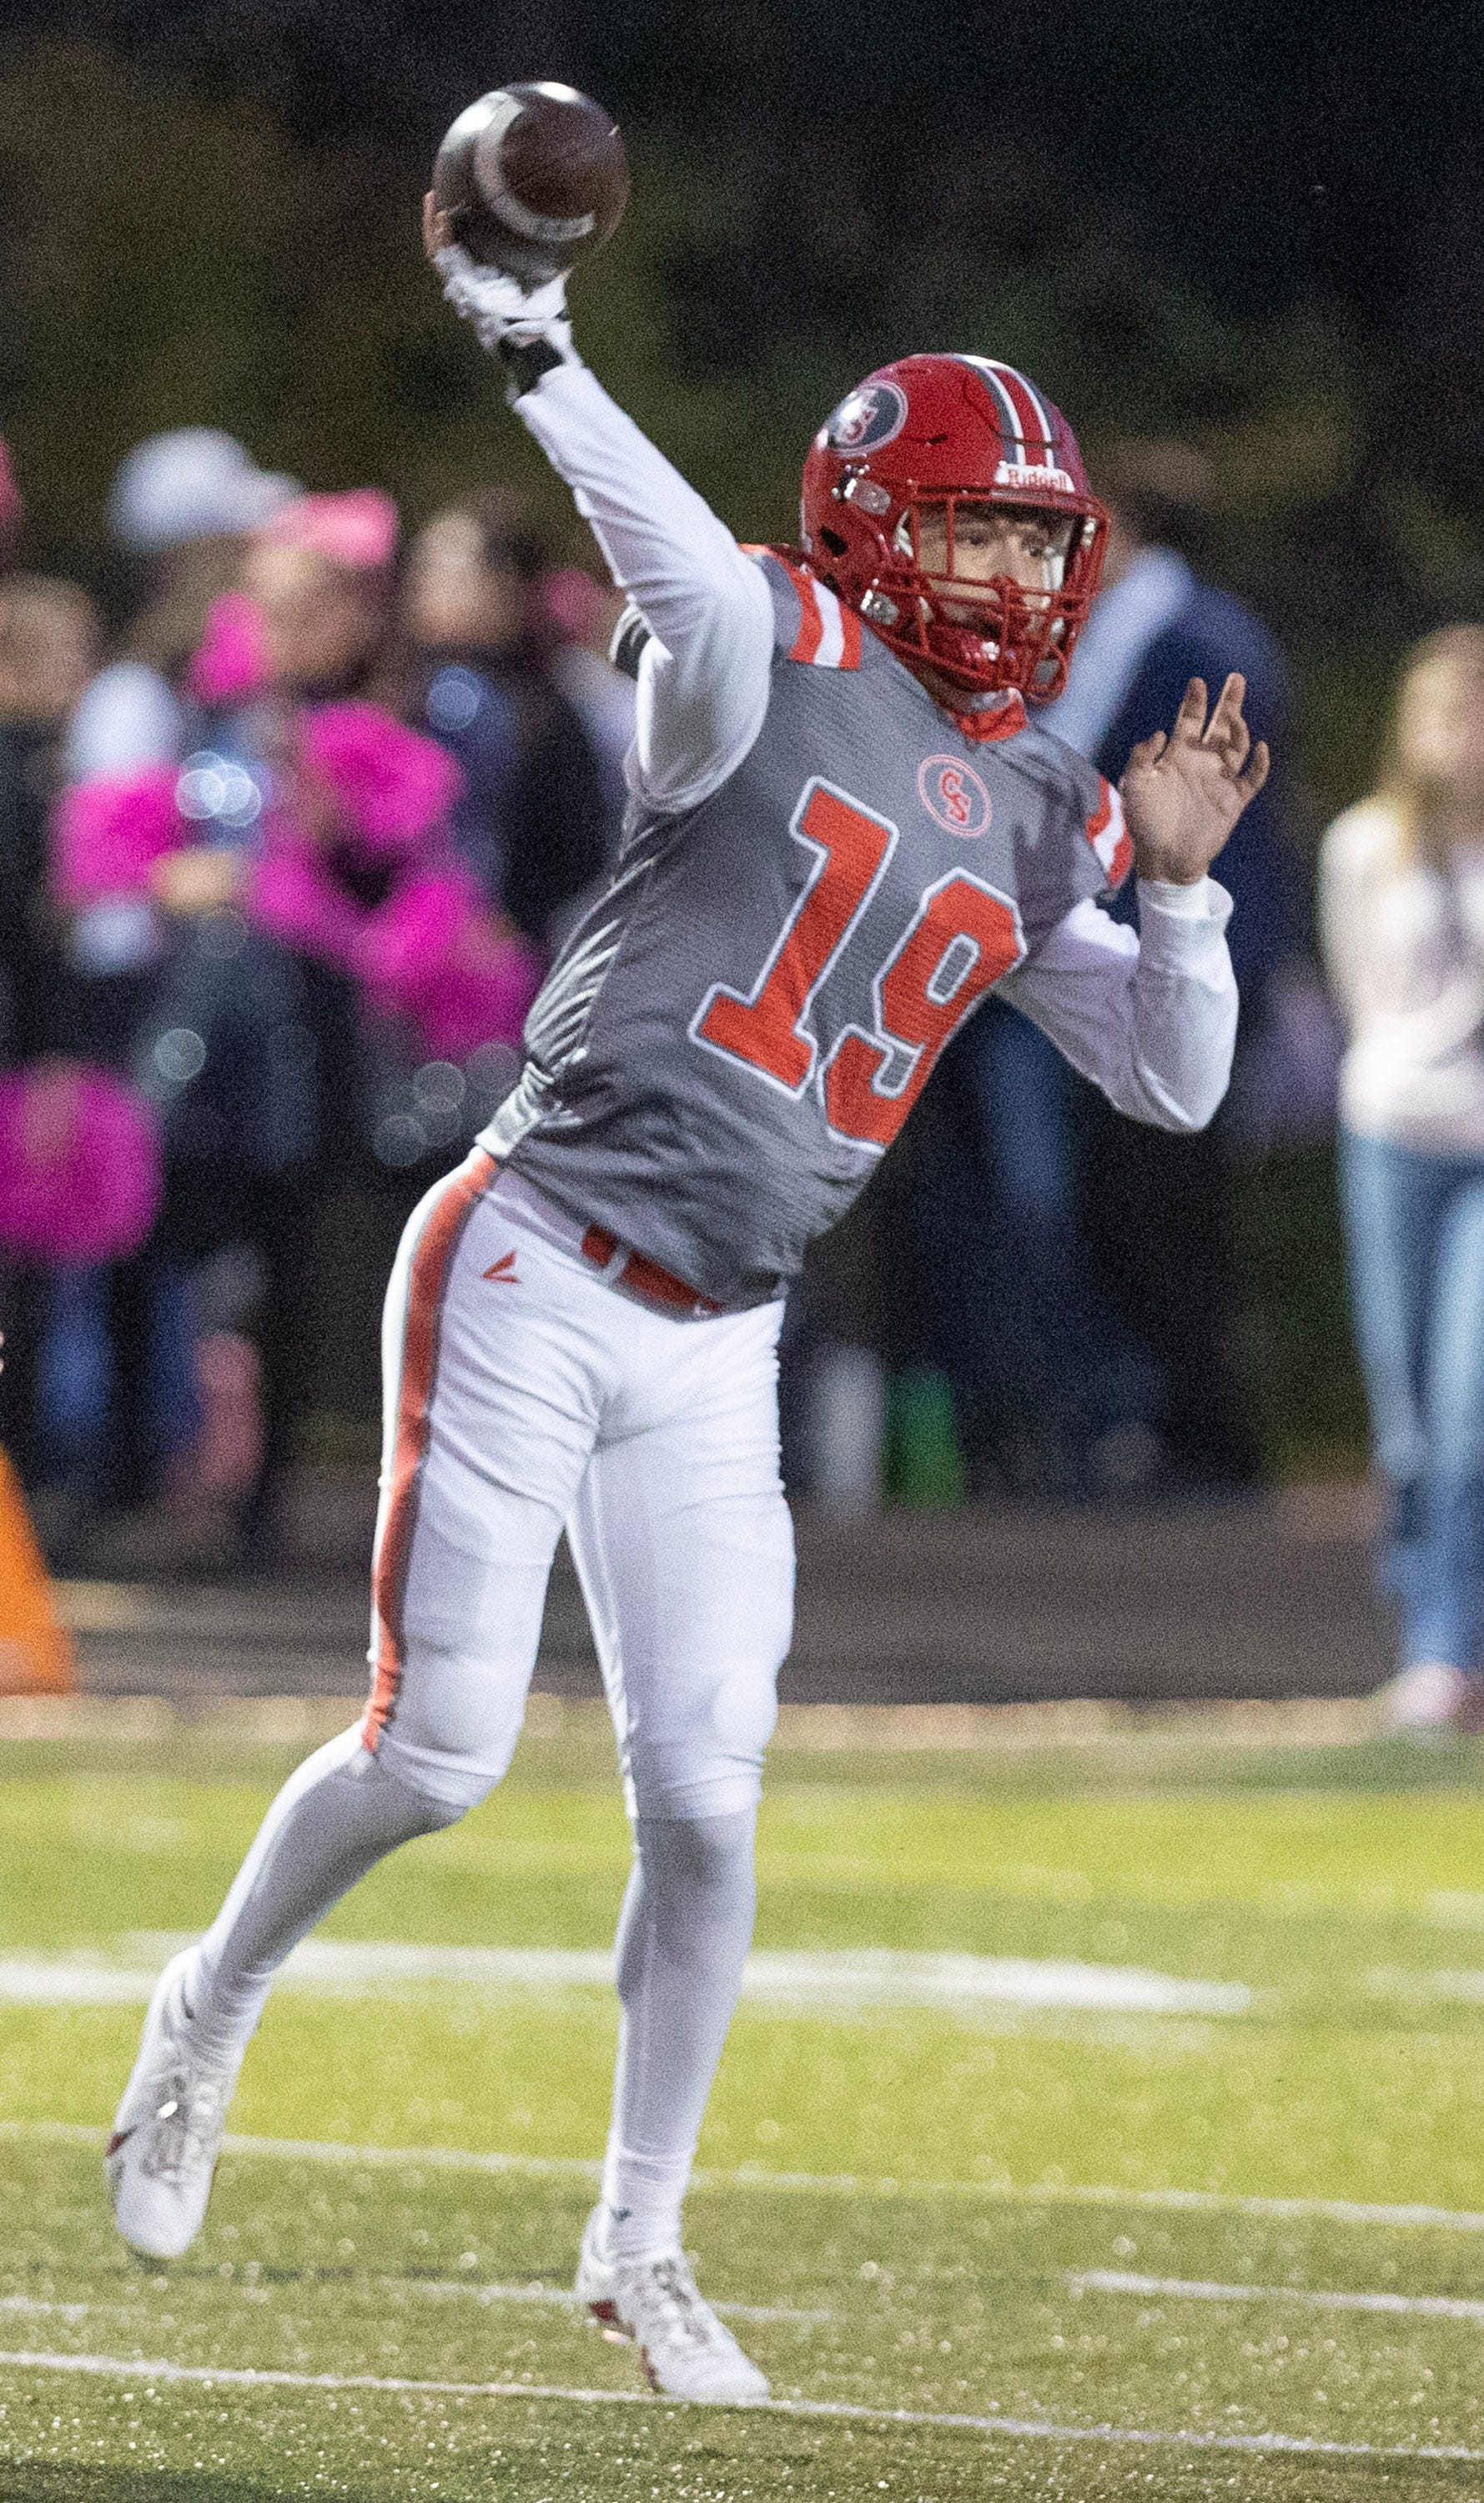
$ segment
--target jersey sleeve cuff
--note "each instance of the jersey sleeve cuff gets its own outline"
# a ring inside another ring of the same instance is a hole
[[[1146,911],[1165,920],[1212,924],[1224,930],[1231,910],[1231,900],[1227,891],[1208,875],[1191,884],[1139,878],[1136,887],[1141,922]]]
[[[1214,879],[1206,877],[1192,885],[1141,879],[1137,882],[1140,951],[1145,958],[1173,964],[1186,963],[1223,942],[1232,907],[1231,895]]]

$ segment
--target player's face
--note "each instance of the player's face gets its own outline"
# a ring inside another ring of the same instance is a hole
[[[918,513],[919,565],[926,575],[952,583],[961,600],[941,603],[952,622],[972,623],[972,611],[980,604],[972,587],[1006,577],[1027,591],[1050,591],[1060,586],[1075,525],[1071,516],[1020,508],[961,505],[955,512],[951,566],[947,507],[925,506]],[[952,618],[956,603],[968,612],[961,619]]]

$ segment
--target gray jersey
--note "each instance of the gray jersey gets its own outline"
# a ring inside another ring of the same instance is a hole
[[[1085,761],[1009,703],[989,737],[968,737],[894,656],[807,574],[770,554],[761,558],[774,600],[775,646],[767,712],[753,747],[721,787],[689,811],[662,815],[635,806],[612,885],[571,935],[527,1018],[525,1071],[481,1140],[576,1217],[600,1225],[727,1308],[770,1299],[798,1269],[809,1242],[843,1217],[909,1112],[942,1048],[993,985],[1029,959],[1078,903],[1118,883],[1130,861],[1116,796]]]

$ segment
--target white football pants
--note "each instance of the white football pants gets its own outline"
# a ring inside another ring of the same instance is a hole
[[[566,1525],[599,1650],[636,1846],[617,1949],[623,2027],[602,2194],[614,2254],[641,2256],[677,2246],[681,2198],[752,1935],[754,1814],[792,1618],[793,1532],[777,1474],[776,1349],[781,1304],[737,1315],[681,1319],[632,1297],[616,1282],[623,1250],[601,1271],[583,1255],[581,1228],[479,1150],[422,1202],[406,1229],[388,1288],[384,1334],[387,1421],[374,1576],[373,1692],[364,1722],[302,1765],[275,1800],[214,1925],[196,1951],[186,1993],[203,2054],[235,2071],[277,1970],[291,1948],[378,1860],[401,1842],[454,1822],[504,1774],[521,1729],[555,1543]]]
[[[755,1806],[793,1620],[793,1533],[777,1469],[776,1349],[782,1303],[732,1315],[681,1319],[629,1295],[582,1254],[583,1227],[477,1149],[462,1168],[428,1193],[407,1226],[388,1292],[383,1346],[387,1410],[374,1581],[373,1693],[362,1734],[369,1749],[407,1784],[453,1807],[473,1805],[506,1771],[520,1732],[555,1547],[565,1525],[598,1649],[631,1816],[679,1819],[723,1815]]]

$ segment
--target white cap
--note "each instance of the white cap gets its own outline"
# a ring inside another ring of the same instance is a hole
[[[109,497],[109,520],[116,541],[140,555],[155,554],[192,539],[253,530],[300,493],[295,480],[260,471],[243,446],[223,431],[192,427],[152,435],[134,447],[118,465]]]

